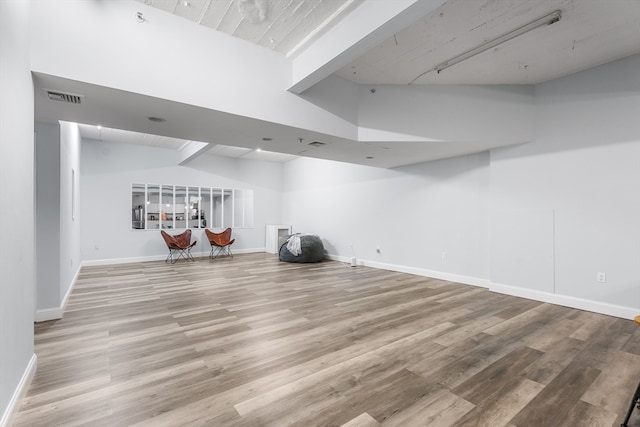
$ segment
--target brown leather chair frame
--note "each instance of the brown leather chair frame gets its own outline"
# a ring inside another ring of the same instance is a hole
[[[228,228],[220,233],[215,233],[209,230],[210,229],[205,229],[205,233],[211,245],[211,251],[209,257],[213,259],[217,258],[219,256],[229,256],[233,259],[233,255],[230,248],[235,241],[235,239],[231,239],[232,228]]]
[[[171,235],[162,230],[161,229],[161,234],[169,250],[169,254],[165,260],[165,262],[170,261],[172,264],[176,262],[181,258],[188,260],[195,261],[190,252],[191,248],[196,245],[197,241],[191,242],[191,238],[192,230],[188,229],[184,232],[177,235]]]

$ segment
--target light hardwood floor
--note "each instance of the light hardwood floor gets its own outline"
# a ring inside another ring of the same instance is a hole
[[[494,293],[480,288],[433,279],[327,261],[317,264],[282,264],[272,254],[247,254],[213,261],[205,258],[173,265],[157,262],[83,268],[62,320],[36,324],[37,372],[15,421],[15,427],[32,426],[350,426],[619,426],[640,377],[640,329],[631,321]],[[640,426],[638,410],[629,425]]]

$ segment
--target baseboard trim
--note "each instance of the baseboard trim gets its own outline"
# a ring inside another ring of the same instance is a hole
[[[85,260],[81,262],[83,267],[95,266],[99,266],[119,264],[124,264],[144,262],[157,261],[164,260],[166,257],[166,255],[156,255],[152,256],[137,257],[117,258],[102,259],[92,260]]]
[[[36,322],[44,322],[48,321],[61,319],[63,315],[63,311],[62,307],[54,307],[56,308],[37,309],[35,313],[34,320]]]
[[[542,291],[534,290],[492,282],[489,288],[490,291],[503,294],[564,306],[611,316],[627,319],[633,319],[637,315],[638,311],[627,307],[564,295],[554,294]]]
[[[79,275],[81,270],[82,263],[75,273],[70,285],[67,290],[63,298],[59,307],[54,307],[43,309],[37,309],[34,315],[34,322],[42,322],[61,319],[71,294]]]
[[[37,355],[34,353],[31,358],[13,395],[0,421],[0,427],[9,427],[13,424],[14,418],[18,411],[31,383],[37,369]]]
[[[378,262],[367,260],[357,259],[357,265],[365,266],[380,269],[410,274],[454,282],[458,283],[471,285],[485,288],[489,288],[490,283],[488,280],[467,276],[455,274],[420,268]],[[351,258],[347,257],[332,255],[327,255],[327,258],[333,260],[351,264]]]
[[[81,263],[74,275],[74,276],[62,300],[61,304],[61,308],[64,313],[65,309],[73,289],[76,283],[82,267],[82,263]]]
[[[82,262],[82,266],[99,266],[121,264],[135,263],[157,261],[164,261],[168,255],[164,254],[165,255],[155,255],[139,257],[117,258],[90,260],[85,260]],[[244,249],[232,249],[233,253],[235,254],[256,253],[265,252],[265,248],[246,248]],[[203,258],[209,256],[210,251],[203,251],[201,252],[192,252],[192,256],[195,258]]]
[[[634,319],[639,310],[626,307],[568,296],[555,294],[496,283],[489,280],[437,271],[399,265],[381,263],[373,261],[358,259],[356,264],[365,266],[444,280],[464,284],[486,288],[493,292],[569,307],[626,319]],[[350,264],[352,258],[327,254],[326,258],[332,260]]]

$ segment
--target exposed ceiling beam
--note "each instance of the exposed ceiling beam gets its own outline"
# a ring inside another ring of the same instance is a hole
[[[369,50],[422,17],[441,6],[446,0],[397,0],[389,1],[365,2],[347,16],[330,31],[322,36],[315,42],[292,59],[292,77],[291,84],[288,90],[294,93],[301,93],[320,81],[337,71]]]

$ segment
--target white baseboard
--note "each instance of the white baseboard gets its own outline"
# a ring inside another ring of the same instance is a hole
[[[22,402],[26,394],[37,369],[37,358],[36,354],[33,354],[11,399],[4,413],[0,419],[0,427],[10,427],[13,423],[13,419],[15,415],[19,410]]]
[[[77,270],[63,298],[59,307],[54,307],[43,309],[37,309],[34,316],[34,322],[43,322],[53,320],[61,319],[72,291],[74,287],[80,272],[82,263]]]
[[[164,261],[168,255],[164,254],[162,255],[155,255],[139,257],[115,258],[92,260],[86,260],[82,261],[82,266],[98,266],[133,263],[156,261]],[[265,252],[265,248],[256,248],[234,249],[232,247],[232,253],[237,254],[254,253]],[[200,252],[192,252],[193,258],[208,257],[210,252],[210,251],[204,251]]]
[[[136,257],[118,258],[114,258],[91,260],[86,260],[82,261],[82,267],[93,266],[99,266],[119,264],[137,263],[142,262],[158,261],[166,259],[166,255],[155,255],[151,256]]]
[[[232,253],[235,254],[261,253],[266,251],[264,247],[260,248],[252,248],[236,249],[232,248]],[[202,251],[204,252],[199,252],[197,256],[196,253],[192,253],[196,257],[208,257],[210,253],[210,251],[205,251],[207,252]]]
[[[53,320],[61,319],[63,315],[63,307],[55,307],[53,308],[41,309],[37,309],[35,313],[34,320],[36,322],[43,322]]]
[[[381,263],[373,261],[358,259],[356,264],[370,267],[444,280],[464,284],[488,288],[490,291],[529,299],[588,311],[626,319],[633,319],[639,312],[632,308],[569,296],[555,294],[507,285],[494,283],[489,280],[437,271],[399,265]],[[351,257],[327,255],[328,259],[351,264]]]
[[[638,314],[637,310],[627,307],[590,300],[569,296],[556,294],[496,283],[491,283],[489,289],[493,292],[544,302],[588,311],[607,315],[627,319],[633,319]]]
[[[65,309],[68,302],[69,298],[76,283],[81,270],[82,264],[83,263],[81,263],[74,275],[74,276],[62,300],[61,304],[62,312]]]
[[[427,277],[459,283],[482,287],[489,288],[490,283],[488,280],[467,276],[443,272],[419,268],[393,264],[382,263],[373,261],[358,259],[356,264],[369,267]],[[328,259],[334,260],[347,263],[351,263],[351,259],[352,258],[332,255],[327,255]]]

